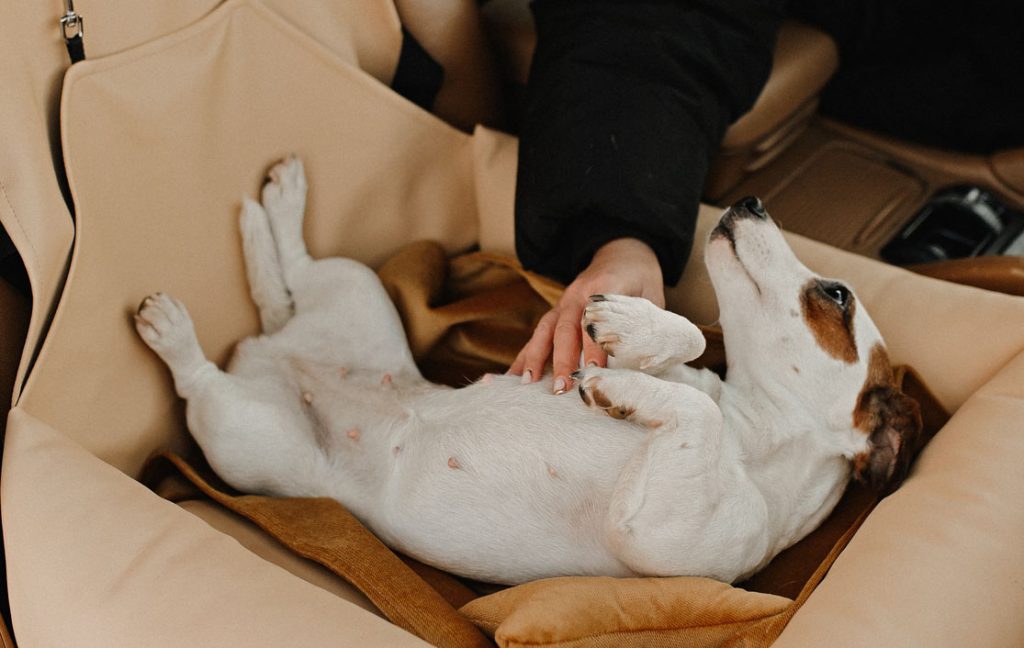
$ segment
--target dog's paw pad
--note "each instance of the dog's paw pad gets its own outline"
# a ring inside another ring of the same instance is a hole
[[[582,399],[587,406],[599,410],[616,419],[628,419],[636,412],[634,408],[615,402],[614,398],[607,389],[607,385],[614,382],[614,377],[608,376],[609,370],[597,368],[588,368],[574,373],[573,377],[578,385],[578,391]]]

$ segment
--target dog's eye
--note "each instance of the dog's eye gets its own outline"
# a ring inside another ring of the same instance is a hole
[[[830,282],[820,282],[820,288],[824,294],[842,308],[846,308],[850,298],[850,291],[842,284]]]

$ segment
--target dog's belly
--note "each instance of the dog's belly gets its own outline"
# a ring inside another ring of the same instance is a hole
[[[364,420],[357,439],[333,433],[339,443],[330,444],[331,464],[336,470],[325,485],[325,493],[340,500],[366,522],[386,543],[423,561],[475,579],[509,583],[565,574],[631,575],[630,571],[611,554],[604,525],[609,503],[623,465],[640,444],[646,431],[634,424],[615,420],[587,408],[574,394],[553,396],[542,383],[522,387],[516,377],[497,377],[459,390],[420,385],[407,389],[401,383],[392,386],[397,407],[375,409],[382,413],[376,425],[364,417],[374,411],[363,388],[332,395],[316,394],[313,399],[331,398],[332,408],[324,410],[328,426],[338,431],[353,417],[346,409],[358,407]]]

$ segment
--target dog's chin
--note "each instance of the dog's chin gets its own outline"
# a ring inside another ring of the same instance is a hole
[[[762,292],[761,287],[742,260],[737,249],[735,237],[730,227],[719,224],[710,234],[705,250],[705,262],[720,302],[726,294],[736,290],[741,285],[749,287],[756,295],[760,296]]]

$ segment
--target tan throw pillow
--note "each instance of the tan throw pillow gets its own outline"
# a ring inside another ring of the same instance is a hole
[[[720,646],[755,623],[784,612],[793,602],[785,597],[745,591],[711,579],[688,577],[662,578],[563,577],[532,582],[479,598],[465,605],[460,611],[494,638],[501,648],[540,646],[607,648],[690,646]]]

